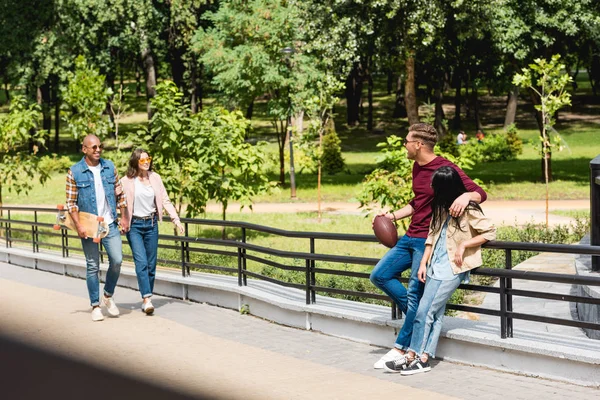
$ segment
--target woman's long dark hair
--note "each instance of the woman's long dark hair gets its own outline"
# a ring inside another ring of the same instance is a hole
[[[431,227],[434,233],[439,232],[447,218],[449,214],[449,209],[453,202],[461,195],[468,192],[459,174],[454,168],[447,166],[442,166],[433,173],[431,184],[434,194],[431,205],[432,209],[432,218]],[[480,206],[476,203],[470,202],[467,208],[474,208],[481,211]],[[460,222],[461,216],[452,218],[455,224],[460,230]]]
[[[127,172],[127,177],[131,179],[139,175],[139,160],[142,153],[148,154],[148,152],[141,148],[136,148],[132,153],[129,160]],[[151,161],[149,171],[153,170],[152,169],[152,163]]]

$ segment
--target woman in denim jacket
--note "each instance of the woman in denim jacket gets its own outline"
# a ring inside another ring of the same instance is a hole
[[[481,246],[488,241],[495,239],[496,229],[489,218],[485,217],[479,205],[471,202],[461,217],[453,217],[449,215],[449,208],[456,198],[467,191],[458,174],[452,167],[441,167],[433,174],[431,183],[434,193],[432,204],[432,217],[425,249],[418,273],[419,280],[425,283],[424,293],[416,313],[408,356],[410,361],[406,368],[400,371],[402,375],[410,375],[429,371],[431,368],[428,362],[429,357],[435,357],[435,352],[442,325],[446,303],[461,282],[468,281],[469,271],[482,265]]]
[[[161,178],[158,174],[152,171],[152,159],[145,150],[139,148],[134,150],[130,158],[127,174],[121,181],[128,205],[123,218],[128,221],[130,229],[126,234],[134,260],[139,289],[143,300],[142,305],[142,311],[149,315],[154,312],[154,307],[151,301],[153,291],[156,269],[158,241],[158,221],[162,221],[163,207],[167,212],[181,235],[184,231],[176,211],[169,198]]]

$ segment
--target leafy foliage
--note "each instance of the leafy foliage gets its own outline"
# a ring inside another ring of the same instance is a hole
[[[253,146],[243,140],[249,123],[239,112],[230,112],[220,107],[207,107],[199,114],[192,114],[189,107],[182,102],[183,95],[172,81],[164,81],[157,85],[157,94],[152,103],[155,110],[152,120],[151,129],[147,132],[140,132],[141,143],[149,143],[156,171],[161,174],[167,190],[175,196],[177,206],[180,210],[183,202],[187,204],[186,214],[192,217],[204,212],[206,204],[212,198],[223,205],[223,218],[229,201],[238,201],[241,205],[251,207],[252,197],[269,190],[272,186],[263,170],[263,164],[266,158],[263,151],[263,142]]]
[[[518,138],[516,129],[513,124],[505,133],[487,135],[481,143],[475,140],[469,140],[467,144],[459,146],[460,157],[468,157],[477,163],[497,161],[508,161],[515,160],[518,155],[522,153],[522,141]]]
[[[36,104],[30,104],[21,96],[16,96],[12,99],[8,114],[0,114],[0,177],[0,206],[2,202],[2,196],[3,188],[7,188],[9,192],[14,191],[18,194],[22,192],[26,193],[34,187],[34,177],[39,176],[39,181],[42,185],[48,178],[48,171],[39,167],[40,159],[37,154],[40,145],[44,143],[44,130],[38,130],[38,116],[41,108]],[[32,152],[28,148],[30,141],[34,143]]]
[[[321,157],[323,172],[332,175],[342,171],[344,169],[345,163],[341,151],[341,141],[334,129],[328,132],[323,136],[322,149],[323,153]]]
[[[111,126],[109,119],[103,114],[106,108],[107,102],[113,91],[105,86],[105,76],[101,75],[97,69],[88,64],[84,56],[78,56],[75,61],[75,73],[68,73],[68,84],[63,90],[62,95],[63,99],[62,112],[63,120],[67,123],[66,130],[76,139],[92,134],[102,138],[106,137]]]

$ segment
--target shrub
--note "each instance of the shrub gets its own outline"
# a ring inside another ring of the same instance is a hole
[[[466,144],[459,147],[460,157],[467,157],[477,162],[504,161],[514,160],[518,155],[522,153],[522,142],[518,137],[516,128],[512,124],[505,133],[487,135],[481,143],[475,140],[469,140]]]
[[[66,156],[62,156],[58,157],[58,155],[53,153],[51,156],[47,155],[41,158],[39,164],[40,169],[44,170],[48,173],[55,172],[62,172],[66,173],[68,169],[73,163],[70,158]]]
[[[440,152],[453,155],[455,157],[460,157],[460,152],[459,145],[457,145],[456,140],[456,136],[452,133],[448,133],[441,138],[437,143],[437,147]]]
[[[341,151],[341,141],[335,131],[332,130],[323,136],[322,143],[322,154],[321,159],[323,172],[327,174],[332,175],[342,171],[345,167],[345,163]]]

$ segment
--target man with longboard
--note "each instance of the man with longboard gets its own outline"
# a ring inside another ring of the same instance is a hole
[[[128,222],[122,219],[120,227],[117,222],[117,207],[123,213],[126,206],[126,201],[116,168],[111,161],[101,158],[103,147],[98,137],[94,135],[88,135],[84,138],[82,146],[83,158],[69,169],[66,179],[66,207],[73,224],[81,240],[87,268],[86,281],[92,309],[92,321],[100,321],[105,318],[100,306],[105,307],[109,315],[115,317],[119,315],[119,311],[112,297],[119,277],[122,260],[122,242],[120,234],[120,230],[124,232],[128,231]],[[99,268],[100,262],[98,245],[88,233],[84,219],[83,213],[88,213],[98,217],[97,222],[105,222],[108,227],[108,234],[100,240],[108,255],[109,267],[106,276],[104,290],[101,299],[99,291]]]

